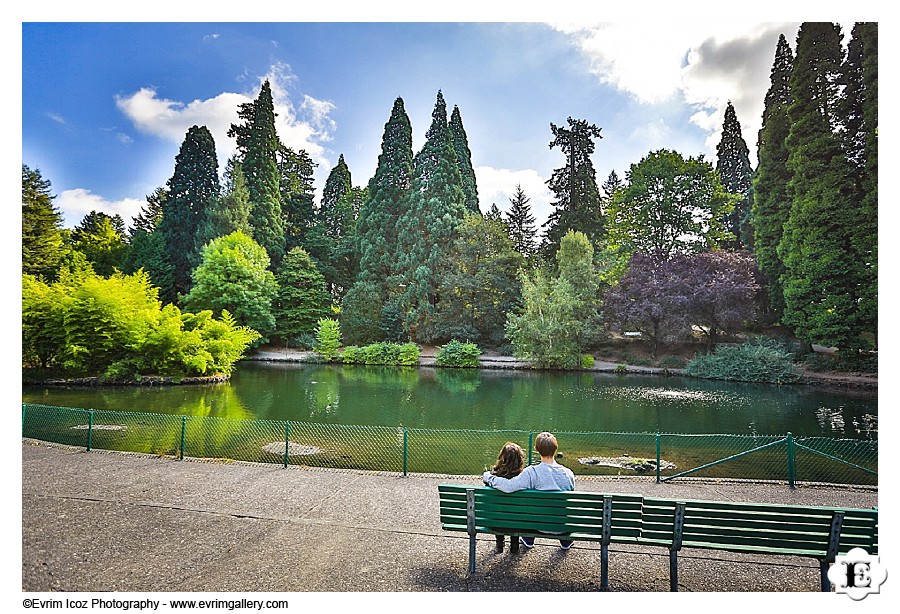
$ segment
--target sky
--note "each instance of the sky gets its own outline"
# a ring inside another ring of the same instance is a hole
[[[289,147],[306,150],[317,164],[314,180],[318,192],[340,155],[344,155],[355,185],[364,186],[375,171],[385,124],[395,99],[401,96],[413,127],[414,151],[421,149],[439,89],[451,110],[458,105],[472,154],[482,211],[494,204],[505,211],[518,183],[524,188],[540,224],[552,209],[546,179],[565,162],[560,149],[550,149],[551,123],[565,126],[568,117],[586,120],[602,128],[593,158],[599,185],[614,171],[621,178],[649,152],[665,148],[714,163],[727,101],[732,101],[755,166],[757,135],[778,36],[782,33],[794,47],[799,22],[672,23],[668,22],[369,22],[246,23],[238,22],[55,22],[36,20],[22,23],[22,162],[49,180],[67,227],[74,227],[91,210],[120,214],[128,224],[146,202],[145,198],[171,177],[179,147],[191,125],[205,125],[213,134],[222,171],[236,144],[226,135],[240,104],[255,99],[264,80],[270,80],[275,98],[278,135]],[[848,39],[852,21],[844,27]]]

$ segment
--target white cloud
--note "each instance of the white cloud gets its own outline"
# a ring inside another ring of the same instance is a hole
[[[295,104],[291,95],[291,86],[297,79],[287,64],[274,64],[266,76],[260,78],[252,91],[243,93],[225,92],[204,100],[197,99],[187,103],[160,97],[154,88],[145,87],[130,95],[116,97],[117,106],[139,131],[180,144],[189,128],[194,125],[206,126],[213,135],[221,169],[236,147],[234,140],[226,135],[230,126],[238,121],[238,109],[240,104],[253,101],[259,95],[259,87],[266,78],[270,83],[276,115],[276,131],[283,142],[295,150],[304,149],[317,162],[327,166],[326,151],[322,143],[329,141],[335,128],[334,121],[328,116],[334,108],[333,104],[304,95],[301,104]]]
[[[536,226],[540,232],[540,225],[545,222],[552,210],[551,202],[553,197],[546,184],[546,179],[532,169],[517,170],[503,169],[497,169],[487,166],[481,166],[474,169],[476,177],[481,212],[487,212],[495,202],[500,211],[506,212],[510,205],[509,199],[515,194],[516,185],[521,185],[523,191],[530,201],[532,215],[536,218]]]
[[[64,117],[58,114],[53,112],[46,113],[50,119],[59,124],[64,125],[68,125]]]
[[[132,218],[138,215],[142,207],[146,204],[145,200],[127,198],[119,201],[110,201],[85,189],[65,190],[58,195],[54,203],[62,213],[64,218],[64,226],[69,227],[75,227],[82,221],[83,217],[93,211],[105,213],[111,216],[116,214],[120,215],[127,225],[131,224]]]
[[[680,99],[695,109],[690,121],[705,132],[707,149],[713,154],[719,139],[727,101],[732,101],[746,141],[751,150],[751,158],[755,158],[755,147],[778,36],[782,33],[793,43],[799,23],[751,23],[736,21],[731,23],[668,22],[614,23],[589,26],[559,24],[554,27],[570,36],[588,60],[592,71],[602,83],[613,86],[645,104],[660,103]]]
[[[671,135],[672,131],[663,118],[635,127],[628,137],[633,141],[642,143],[646,149],[651,150],[665,148],[667,145],[667,138]]]

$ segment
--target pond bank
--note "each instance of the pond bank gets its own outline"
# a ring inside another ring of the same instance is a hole
[[[800,384],[834,388],[868,390],[878,390],[878,377],[859,374],[820,373],[801,370]],[[269,347],[255,352],[242,360],[278,362],[312,363],[317,362],[314,352],[287,348],[275,348]],[[489,369],[526,370],[533,368],[531,362],[519,360],[510,356],[483,356],[479,358],[480,368]],[[647,375],[668,375],[685,376],[683,369],[670,369],[654,367],[624,365],[627,373]],[[622,363],[596,360],[592,368],[582,370],[585,371],[605,373],[621,373]],[[419,366],[435,366],[434,352],[424,351],[420,356]]]
[[[160,386],[210,384],[225,383],[231,378],[227,375],[219,374],[211,376],[185,377],[181,378],[157,376],[143,376],[139,381],[131,380],[112,381],[99,377],[90,377],[40,380],[23,378],[23,385],[60,386]]]

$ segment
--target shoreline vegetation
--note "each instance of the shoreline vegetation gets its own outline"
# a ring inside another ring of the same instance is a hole
[[[498,354],[487,353],[479,356],[477,369],[490,370],[529,370],[607,373],[622,375],[651,375],[663,377],[693,377],[680,368],[659,367],[624,363],[598,355],[591,366],[575,369],[567,369],[535,367],[532,362]],[[136,380],[112,380],[100,376],[69,378],[51,377],[44,379],[23,373],[23,385],[60,386],[149,386],[217,384],[229,381],[230,375],[223,374],[183,377],[145,375]],[[792,384],[837,388],[875,391],[878,387],[878,374],[816,372],[798,367],[798,378]],[[328,364],[313,351],[271,346],[263,346],[244,356],[240,361],[315,364]],[[427,347],[421,349],[417,363],[410,365],[398,365],[416,368],[472,368],[439,365],[436,358],[437,348]],[[723,379],[719,381],[735,381]]]

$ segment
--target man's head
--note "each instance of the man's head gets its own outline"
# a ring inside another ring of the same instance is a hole
[[[540,454],[542,458],[554,458],[558,448],[558,443],[556,438],[551,432],[542,432],[535,438],[535,450]]]

